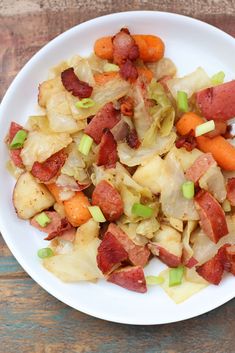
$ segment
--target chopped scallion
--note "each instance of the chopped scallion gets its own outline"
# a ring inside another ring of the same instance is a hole
[[[82,137],[78,147],[78,149],[82,154],[87,155],[88,155],[93,142],[93,139],[88,135],[84,134]]]
[[[51,220],[47,215],[45,212],[43,212],[39,214],[35,217],[36,222],[42,227],[46,227],[51,221]]]
[[[17,149],[23,147],[24,142],[27,136],[27,132],[24,130],[19,130],[15,135],[9,146],[11,150],[12,149]]]
[[[88,208],[88,209],[91,214],[93,218],[96,222],[106,222],[106,220],[100,208],[101,207],[95,206],[91,206],[89,207]]]
[[[42,259],[50,257],[54,255],[53,250],[50,248],[42,248],[40,249],[39,249],[37,253],[38,257]]]
[[[219,72],[215,74],[211,77],[211,81],[213,85],[218,85],[223,83],[224,82],[225,74],[223,71],[219,71]]]
[[[224,211],[226,212],[230,212],[231,210],[231,206],[230,202],[226,199],[225,199],[222,205]]]
[[[170,287],[178,285],[180,285],[182,282],[183,277],[184,273],[184,267],[182,266],[180,266],[176,268],[171,268],[169,271],[169,285]]]
[[[182,191],[184,198],[188,199],[192,199],[194,196],[195,191],[194,188],[194,183],[191,181],[187,181],[182,184]]]
[[[188,110],[188,97],[186,92],[182,91],[178,91],[177,94],[177,105],[178,109],[182,112],[187,112]]]
[[[81,109],[79,108],[85,109],[93,107],[95,105],[95,101],[90,98],[84,98],[75,103],[76,108]]]
[[[147,285],[158,285],[163,283],[164,282],[164,278],[160,276],[150,276],[152,275],[144,277],[146,278],[146,281]]]
[[[118,72],[120,70],[119,66],[111,63],[106,63],[103,68],[104,70],[104,72]]]
[[[134,203],[132,207],[132,212],[135,216],[139,216],[145,218],[150,218],[153,214],[153,209],[151,207],[138,203]]]
[[[195,129],[195,136],[197,137],[205,134],[214,130],[215,129],[215,125],[214,120],[210,120],[206,122],[197,126]]]

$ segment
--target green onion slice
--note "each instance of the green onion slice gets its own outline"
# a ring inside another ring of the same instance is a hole
[[[215,129],[215,125],[214,120],[210,120],[206,122],[197,126],[195,129],[195,136],[197,137],[205,134],[209,132],[214,130]]]
[[[104,72],[118,72],[120,70],[119,66],[111,63],[106,63],[103,68],[104,70]]]
[[[151,207],[138,203],[134,203],[132,207],[132,214],[136,216],[139,216],[145,218],[150,218],[153,214],[153,209]]]
[[[85,109],[93,107],[95,105],[95,101],[90,98],[84,98],[75,103],[76,108],[81,109],[79,108]]]
[[[19,130],[15,135],[9,146],[11,150],[12,149],[17,149],[23,147],[24,142],[27,137],[27,132],[24,130]]]
[[[187,112],[189,110],[188,105],[188,97],[186,92],[182,91],[178,91],[177,94],[177,106],[179,110],[183,112]]]
[[[180,266],[176,268],[171,268],[169,271],[169,285],[170,287],[178,285],[180,285],[182,282],[183,277],[184,273],[184,266]]]
[[[51,221],[51,220],[47,215],[45,212],[43,212],[39,214],[35,217],[36,222],[42,227],[46,227]]]
[[[224,211],[226,212],[230,212],[231,210],[231,206],[230,202],[226,199],[225,199],[222,205]]]
[[[84,133],[79,144],[78,149],[82,154],[87,155],[88,155],[92,145],[93,141],[93,140],[89,135],[85,134]]]
[[[154,276],[150,275],[145,277],[146,279],[147,286],[148,285],[158,285],[163,283],[164,282],[164,278],[160,276]]]
[[[38,257],[42,259],[50,257],[54,255],[53,251],[52,249],[47,247],[48,248],[43,248],[39,249],[37,253]]]
[[[218,85],[223,83],[224,82],[225,74],[223,71],[221,71],[215,74],[211,77],[211,81],[213,85]]]
[[[194,196],[195,191],[194,187],[194,183],[191,181],[187,181],[182,184],[182,191],[184,198],[188,199],[192,199]]]
[[[95,206],[91,206],[89,207],[88,208],[88,209],[91,214],[93,218],[96,222],[106,222],[106,220],[100,208],[101,207]]]

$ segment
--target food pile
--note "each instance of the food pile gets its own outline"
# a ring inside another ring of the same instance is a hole
[[[164,42],[154,35],[131,35],[127,28],[122,28],[116,35],[98,39],[94,46],[94,52],[88,59],[77,56],[61,63],[51,70],[49,79],[39,84],[38,103],[42,110],[42,115],[30,116],[24,127],[15,122],[11,123],[6,141],[10,156],[8,168],[17,179],[13,194],[13,203],[18,217],[29,222],[45,235],[48,246],[38,251],[38,255],[43,261],[44,267],[65,282],[94,281],[101,278],[133,291],[145,293],[148,285],[161,285],[176,302],[180,302],[209,284],[219,284],[225,271],[235,276],[235,151],[231,123],[235,115],[235,81],[224,83],[224,73],[220,72],[211,77],[200,67],[184,77],[177,77],[174,63],[164,56]],[[157,258],[169,267],[162,272],[145,276],[144,268],[153,258]]]

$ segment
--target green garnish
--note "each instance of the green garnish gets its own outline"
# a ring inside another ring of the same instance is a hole
[[[215,74],[211,77],[211,81],[213,85],[218,85],[223,83],[224,82],[225,74],[223,71],[221,71]]]
[[[95,105],[95,101],[90,98],[84,98],[75,103],[76,108],[81,109],[79,108],[85,109],[93,107]]]
[[[79,144],[78,149],[82,154],[87,155],[88,155],[93,142],[93,140],[89,135],[83,134],[83,135]]]
[[[164,282],[164,278],[160,276],[154,276],[150,275],[145,277],[146,279],[147,286],[148,285],[158,285],[163,283]]]
[[[91,206],[89,207],[88,208],[88,209],[91,214],[93,218],[96,222],[106,222],[106,220],[100,208],[101,207],[95,206]]]
[[[215,125],[214,120],[210,120],[206,122],[197,126],[195,129],[195,136],[197,137],[205,134],[214,130],[215,129]]]
[[[35,217],[36,222],[42,227],[46,227],[51,221],[51,220],[47,215],[45,212],[43,212],[39,214]]]
[[[53,251],[52,249],[47,247],[48,248],[43,248],[39,249],[37,253],[38,257],[42,259],[50,257],[54,255]]]
[[[180,285],[182,282],[183,277],[184,273],[184,266],[180,266],[176,268],[171,268],[169,271],[169,285],[170,287],[178,285]]]
[[[132,207],[132,212],[135,216],[139,216],[145,218],[150,218],[153,214],[153,209],[151,207],[138,203],[134,203]]]
[[[231,204],[230,203],[226,198],[223,202],[222,206],[224,211],[226,212],[230,212],[231,210]]]
[[[19,130],[15,135],[9,146],[11,150],[12,149],[17,149],[23,147],[24,142],[27,137],[27,132],[24,130]]]
[[[120,70],[119,66],[111,63],[106,63],[103,68],[104,70],[104,72],[118,72]]]
[[[186,92],[182,91],[178,91],[177,94],[177,105],[178,109],[182,112],[188,112],[189,108],[188,107],[188,97]]]
[[[191,181],[187,181],[182,184],[182,191],[184,198],[189,199],[189,200],[193,198],[194,196],[195,191],[194,187],[194,183]]]

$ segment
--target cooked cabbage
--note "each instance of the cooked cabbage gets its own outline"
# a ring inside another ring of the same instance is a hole
[[[124,214],[131,220],[137,217],[132,213],[132,207],[134,203],[140,203],[140,193],[139,193],[133,189],[130,189],[124,185],[122,185],[121,188],[121,197],[123,202],[124,208]]]
[[[200,90],[211,86],[211,80],[210,78],[204,70],[200,67],[198,67],[195,71],[183,77],[179,78],[174,78],[170,80],[167,81],[167,85],[171,93],[176,100],[177,96],[177,92],[179,91],[183,91],[187,93],[189,99],[192,95],[192,94]]]
[[[199,156],[202,155],[202,152],[196,148],[195,148],[191,151],[190,152],[188,151],[184,148],[179,148],[173,147],[172,150],[173,151],[176,158],[179,162],[184,172],[190,167],[192,166],[192,165]]]
[[[104,59],[99,58],[99,57],[94,54],[93,54],[88,58],[88,62],[91,68],[94,73],[102,73],[104,70],[104,65],[109,62],[108,61]]]
[[[40,116],[31,116],[29,117],[25,127],[27,128],[25,129],[32,131],[30,130],[35,130],[45,132],[51,132],[50,129],[48,120],[47,116],[43,115],[38,115]]]
[[[88,174],[86,170],[86,165],[80,152],[79,152],[77,147],[75,143],[73,143],[70,149],[69,155],[61,169],[61,173],[62,173],[71,177],[72,177],[81,184],[85,184],[89,182],[89,178]]]
[[[21,152],[21,157],[25,166],[29,170],[31,170],[32,166],[35,161],[43,162],[55,153],[69,145],[72,141],[72,138],[66,133],[46,133],[39,131],[30,131],[24,144],[24,146]]]
[[[137,221],[136,223],[124,223],[123,224],[122,219],[117,222],[119,227],[124,231],[133,242],[137,245],[144,245],[148,243],[148,239],[145,237],[136,233],[136,230],[138,225]]]
[[[46,108],[47,103],[49,98],[53,96],[54,94],[65,91],[65,90],[61,81],[60,77],[56,77],[56,78],[48,80],[43,82],[39,85],[38,102],[41,107]]]
[[[73,133],[82,129],[86,126],[80,122],[75,120],[72,115],[69,102],[67,99],[68,93],[66,92],[60,92],[53,95],[47,100],[47,104],[46,106],[50,129],[55,132],[64,132]]]
[[[142,88],[141,82],[137,81],[137,83],[133,88],[133,96],[135,104],[134,111],[133,121],[139,138],[143,139],[145,134],[150,127],[152,123],[153,120],[151,116],[148,111],[148,107],[146,106],[145,101],[144,95],[146,95],[146,90]]]
[[[180,285],[169,287],[169,273],[170,269],[168,268],[160,273],[159,276],[163,277],[164,281],[161,285],[162,288],[175,303],[178,304],[186,300],[192,296],[193,295],[197,293],[201,290],[208,286],[208,283],[199,283],[193,282],[186,280],[185,276],[183,277],[182,282]]]
[[[89,63],[88,59],[83,58],[77,55],[76,55],[69,60],[69,66],[72,66],[74,69],[74,71],[78,78],[82,81],[87,82],[90,86],[94,86],[95,84],[95,82],[90,64]]]
[[[180,232],[183,232],[183,221],[179,219],[172,217],[170,217],[169,220],[170,225],[175,229]]]
[[[182,169],[180,164],[175,157],[174,150],[173,150],[166,155],[161,181],[163,181],[161,187],[161,195],[160,200],[163,213],[168,217],[172,217],[183,220],[198,220],[199,218],[198,214],[195,207],[193,199],[189,200],[184,197],[181,189],[182,185],[186,180]]]
[[[209,168],[205,173],[199,180],[199,186],[203,189],[207,190],[208,191],[221,203],[226,199],[227,192],[225,184],[225,180],[222,173],[220,168],[215,164],[209,167]]]
[[[53,256],[49,258],[44,259],[43,264],[47,270],[51,272],[63,281],[68,282],[75,282],[84,280],[89,281],[95,280],[99,278],[103,278],[102,274],[98,268],[96,259],[98,246],[99,246],[101,242],[98,238],[99,227],[97,223],[91,220],[78,228],[74,243],[74,247],[73,251],[66,254],[62,254]]]
[[[193,255],[194,254],[192,248],[190,244],[190,238],[191,234],[196,227],[197,226],[197,222],[195,221],[188,221],[188,222],[183,232],[182,238],[183,248],[183,259],[185,264],[187,264],[187,263]]]
[[[147,66],[153,73],[156,80],[160,80],[162,78],[166,76],[175,76],[177,70],[175,65],[172,61],[171,59],[164,57],[163,58],[156,62],[152,63],[148,63]]]
[[[151,218],[140,221],[137,226],[136,231],[137,234],[144,236],[149,239],[151,239],[154,237],[154,233],[155,233],[159,230],[160,226],[160,225],[156,218],[155,217],[151,217]]]
[[[168,152],[172,147],[174,143],[176,138],[176,134],[172,131],[168,136],[162,137],[164,136],[158,136],[155,143],[151,146],[149,148],[143,147],[142,146],[137,149],[133,149],[131,148],[125,143],[118,144],[118,153],[121,163],[122,163],[128,166],[134,166],[141,165],[147,161],[147,160],[153,156],[158,155],[162,155]]]

